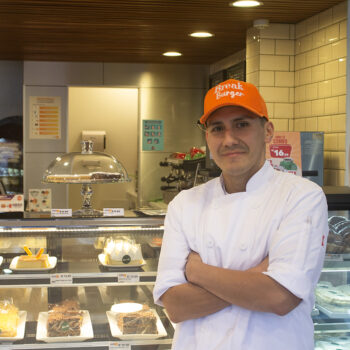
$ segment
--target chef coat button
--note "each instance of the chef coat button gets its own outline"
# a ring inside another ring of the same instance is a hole
[[[207,242],[207,247],[212,248],[214,245],[214,243],[212,239],[209,239]]]
[[[247,244],[245,243],[241,243],[240,246],[241,251],[242,250],[246,250],[247,248]]]

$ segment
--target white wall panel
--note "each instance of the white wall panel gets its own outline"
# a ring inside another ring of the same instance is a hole
[[[208,65],[190,65],[168,64],[154,64],[104,63],[104,85],[115,85],[129,87],[139,86],[140,87],[159,87],[206,88],[208,81]]]
[[[77,62],[52,62],[24,61],[24,84],[27,85],[59,86],[74,85],[103,85],[103,63]]]
[[[203,102],[205,90],[201,89],[164,89],[156,88],[148,89],[140,88],[140,114],[141,120],[145,119],[164,120],[164,152],[186,151],[189,147],[202,145],[204,141],[204,137],[203,133],[196,125],[197,121],[201,116],[203,112]]]
[[[142,151],[142,140],[140,136],[140,158],[139,195],[141,204],[150,200],[163,197],[159,186],[166,185],[160,181],[161,177],[170,174],[171,167],[164,168],[159,166],[159,162],[162,161],[173,152],[187,152],[193,146],[199,147],[205,145],[205,140],[204,133],[198,128],[196,124],[203,112],[203,102],[205,91],[204,89],[189,89],[185,88],[181,89],[167,88],[140,88],[140,110],[141,128],[143,119],[164,121],[164,148],[163,152],[151,151]]]

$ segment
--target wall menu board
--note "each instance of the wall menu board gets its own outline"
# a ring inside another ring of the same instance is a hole
[[[164,150],[164,120],[143,120],[142,129],[142,151],[160,151]]]
[[[61,139],[61,97],[30,96],[30,139]]]

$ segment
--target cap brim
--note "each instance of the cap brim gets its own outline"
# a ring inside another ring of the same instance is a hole
[[[212,113],[219,109],[223,107],[230,106],[236,106],[241,107],[255,114],[259,117],[266,117],[264,118],[268,119],[268,115],[264,115],[256,111],[255,109],[251,108],[247,108],[247,107],[240,104],[234,103],[225,103],[218,106],[217,106],[208,111],[207,113],[203,114],[199,120],[201,124],[205,124],[205,123]]]

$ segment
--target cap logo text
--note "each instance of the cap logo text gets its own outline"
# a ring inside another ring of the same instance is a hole
[[[243,86],[239,82],[237,83],[229,83],[225,84],[217,85],[214,92],[217,100],[223,97],[229,96],[233,98],[236,96],[242,96],[245,94],[241,91],[244,91]],[[236,91],[239,90],[241,90],[240,91]]]

